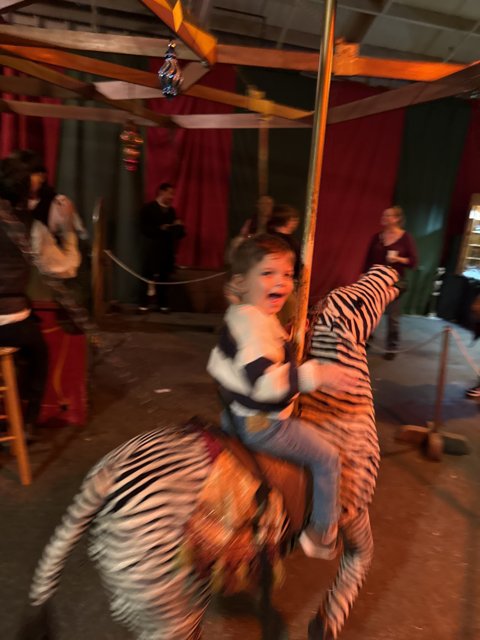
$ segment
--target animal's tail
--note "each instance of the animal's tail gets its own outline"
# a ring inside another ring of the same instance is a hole
[[[32,605],[37,606],[44,604],[54,593],[59,582],[62,570],[68,556],[97,513],[104,503],[112,482],[112,475],[104,459],[94,467],[85,479],[80,490],[45,548],[34,575],[30,593],[30,600]]]

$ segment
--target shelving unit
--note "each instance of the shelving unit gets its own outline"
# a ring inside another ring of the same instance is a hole
[[[457,273],[480,281],[480,194],[473,194],[471,198],[469,216],[467,220],[462,242],[462,246],[457,267]]]

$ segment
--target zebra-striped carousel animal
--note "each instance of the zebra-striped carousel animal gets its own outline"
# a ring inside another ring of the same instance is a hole
[[[161,428],[136,437],[107,455],[92,469],[42,555],[33,580],[30,599],[39,612],[56,590],[65,560],[83,532],[90,527],[90,554],[110,595],[112,615],[130,628],[138,640],[195,640],[200,637],[202,618],[214,588],[234,590],[258,579],[259,557],[267,564],[274,562],[292,528],[288,529],[285,509],[278,489],[261,495],[262,483],[252,470],[243,466],[228,444],[219,444],[217,438],[193,426]],[[340,450],[343,463],[341,486],[341,531],[344,547],[334,589],[329,591],[309,629],[309,640],[324,640],[338,637],[373,557],[368,511],[375,485],[379,455],[369,374],[365,351],[366,340],[378,322],[387,304],[395,298],[396,271],[377,265],[353,285],[335,290],[326,297],[314,319],[308,355],[324,361],[337,361],[359,370],[363,382],[355,395],[316,392],[301,398],[301,414],[316,425]],[[296,481],[289,466],[289,484]]]

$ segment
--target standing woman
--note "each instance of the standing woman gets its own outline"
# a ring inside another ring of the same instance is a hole
[[[31,242],[34,255],[41,256],[42,272],[54,277],[65,279],[74,278],[77,274],[82,258],[79,248],[78,238],[87,239],[87,233],[73,203],[67,196],[58,194],[55,190],[47,181],[47,173],[41,157],[34,152],[27,150],[21,150],[11,154],[30,169],[30,188],[28,202],[28,208],[32,215]]]
[[[400,293],[396,300],[390,303],[385,312],[387,316],[387,331],[385,359],[391,360],[395,358],[399,340],[399,320],[401,309],[401,296],[406,291],[405,272],[407,268],[416,268],[418,260],[414,238],[404,229],[405,218],[402,208],[398,206],[393,206],[383,211],[381,218],[382,231],[373,237],[368,250],[363,271],[366,271],[375,264],[392,266],[399,273],[399,281],[396,286],[400,289]]]
[[[18,347],[20,359],[26,363],[20,382],[22,399],[25,403],[24,421],[27,440],[34,437],[48,372],[48,351],[38,323],[33,315],[27,291],[31,274],[31,263],[16,242],[23,241],[30,245],[32,260],[40,272],[49,276],[63,279],[75,277],[81,260],[75,229],[75,212],[70,202],[57,200],[58,195],[44,196],[41,188],[45,181],[45,171],[40,158],[31,151],[19,150],[0,161],[0,346]]]

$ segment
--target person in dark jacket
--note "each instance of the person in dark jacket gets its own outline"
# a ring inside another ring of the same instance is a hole
[[[155,200],[144,205],[140,211],[139,216],[140,231],[147,241],[144,269],[144,276],[150,280],[160,282],[168,282],[175,268],[175,256],[179,241],[185,236],[184,226],[173,207],[174,189],[170,183],[162,183],[158,188]],[[156,295],[157,303],[163,313],[168,311],[168,286],[162,285],[156,285]],[[140,311],[147,311],[155,307],[155,291],[150,285],[142,298]]]
[[[401,295],[406,291],[405,272],[407,268],[415,269],[418,261],[416,246],[413,238],[404,228],[404,214],[402,208],[398,206],[392,206],[383,211],[381,218],[382,231],[374,235],[369,246],[364,266],[364,273],[375,264],[391,266],[399,273],[399,281],[396,286],[400,289],[400,295],[387,308],[385,312],[387,319],[387,333],[385,359],[390,360],[395,358],[399,340],[399,321],[401,310]]]
[[[26,404],[24,419],[27,439],[31,439],[39,413],[47,377],[48,361],[47,347],[38,324],[32,314],[29,301],[26,294],[30,273],[30,264],[14,242],[13,235],[18,234],[29,237],[33,221],[33,217],[28,209],[28,199],[30,191],[30,170],[28,165],[19,158],[10,156],[0,161],[0,346],[18,347],[20,357],[27,361],[21,386],[21,395]],[[10,225],[5,219],[11,219]]]

